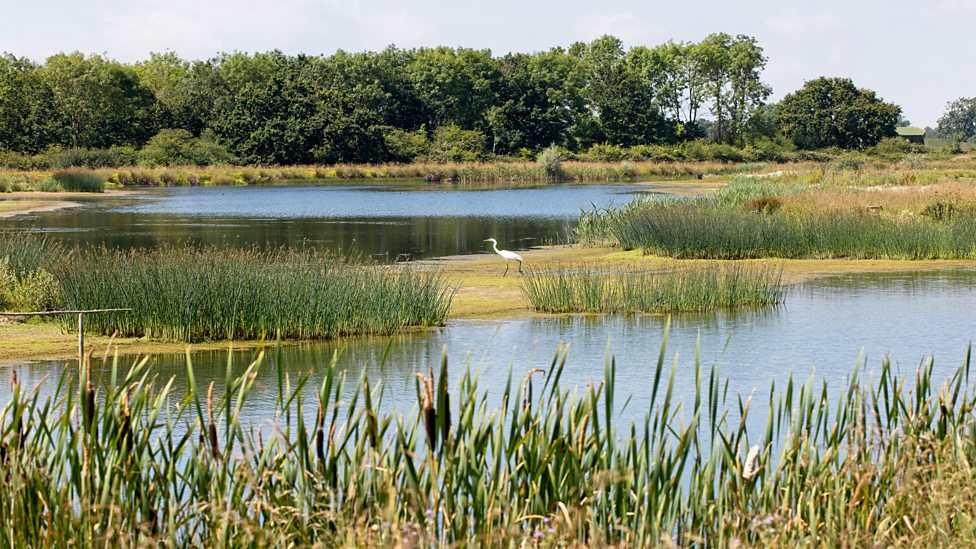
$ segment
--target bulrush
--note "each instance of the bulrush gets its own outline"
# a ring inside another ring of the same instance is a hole
[[[485,546],[789,546],[809,544],[832,546],[972,546],[974,535],[970,518],[975,488],[970,464],[976,462],[976,401],[968,357],[959,370],[935,377],[930,359],[911,372],[899,373],[886,358],[865,382],[856,368],[840,389],[786,378],[770,384],[763,407],[751,406],[748,397],[726,394],[726,382],[714,365],[666,363],[664,347],[646,369],[651,391],[645,405],[629,400],[616,406],[616,362],[608,356],[602,379],[583,388],[559,386],[566,355],[560,351],[546,370],[529,369],[523,378],[484,388],[470,369],[459,376],[454,421],[447,420],[447,366],[416,375],[420,406],[410,413],[383,407],[381,390],[364,407],[362,393],[375,391],[364,374],[356,387],[346,387],[333,359],[325,368],[315,421],[316,468],[303,413],[307,377],[295,384],[281,374],[270,417],[275,437],[264,444],[266,424],[242,425],[239,410],[254,405],[250,391],[256,370],[271,367],[260,352],[243,373],[229,365],[223,396],[213,383],[198,395],[192,363],[187,364],[186,394],[175,394],[171,380],[160,383],[139,360],[126,373],[113,358],[111,381],[97,384],[85,374],[78,389],[67,372],[48,397],[16,389],[0,413],[0,446],[5,445],[7,462],[0,472],[0,531],[7,546],[65,545],[174,546]],[[90,408],[91,421],[105,429],[77,428],[77,418],[97,391],[102,406]],[[218,452],[216,412],[226,412],[225,446]],[[131,462],[123,458],[118,433],[131,431]],[[238,440],[246,451],[232,460],[229,440]],[[691,393],[681,397],[675,387],[688,381]],[[31,436],[21,434],[17,418],[30,428]]]
[[[213,394],[214,384],[212,381],[208,387],[207,396],[207,408],[209,424],[208,425],[208,431],[209,443],[214,460],[218,462],[221,460],[221,453],[219,449],[218,435],[213,413]]]

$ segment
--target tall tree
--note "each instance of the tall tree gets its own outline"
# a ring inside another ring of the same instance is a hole
[[[60,54],[50,57],[39,73],[52,91],[56,115],[61,122],[59,145],[93,148],[104,148],[116,145],[140,146],[156,133],[158,127],[155,118],[155,98],[151,90],[143,86],[132,68],[96,55],[86,56],[78,52],[70,54]]]
[[[703,63],[697,44],[670,41],[653,48],[634,47],[630,52],[647,82],[655,89],[656,101],[663,113],[676,123],[676,136],[683,139],[693,139],[702,136],[698,123],[699,112],[703,104],[705,92],[704,88]]]
[[[217,135],[227,143],[232,153],[247,164],[286,164],[309,163],[313,160],[312,151],[320,143],[321,125],[316,106],[316,87],[304,70],[310,61],[300,55],[297,59],[280,58],[271,72],[245,82],[238,92],[221,105],[221,115],[212,122]]]
[[[29,60],[7,54],[0,56],[0,149],[31,154],[38,153],[54,142],[57,134],[56,117],[51,116],[55,109],[52,91],[39,76],[37,66]]]
[[[772,91],[761,80],[761,73],[767,60],[754,38],[742,35],[734,37],[724,33],[717,33],[708,36],[696,46],[696,54],[701,65],[705,91],[709,98],[711,111],[715,119],[715,139],[720,142],[743,143],[745,125],[753,110],[762,104]]]
[[[496,103],[500,75],[497,65],[489,50],[439,48],[417,50],[406,69],[412,86],[430,114],[429,126],[436,127],[453,123],[464,129],[475,129],[484,130],[487,124],[486,115],[489,108]]]
[[[776,120],[784,135],[793,141],[797,147],[807,149],[834,147],[857,149],[874,145],[883,138],[895,135],[895,126],[901,114],[900,107],[883,101],[871,90],[857,88],[850,79],[822,77],[805,83],[801,89],[787,95],[777,106]]]
[[[938,133],[944,136],[964,140],[972,140],[976,135],[976,97],[972,98],[961,98],[948,104],[945,113],[939,118],[937,129]]]
[[[593,120],[587,121],[584,116],[578,126],[579,138],[583,144],[604,142],[625,146],[669,141],[673,135],[672,128],[661,113],[655,101],[654,92],[650,82],[643,77],[641,64],[627,55],[620,40],[611,36],[603,36],[584,46],[576,46],[573,51],[581,58],[586,75],[586,85],[582,91]]]
[[[564,50],[557,48],[546,52],[534,54],[510,54],[500,59],[501,83],[498,102],[488,110],[487,116],[492,142],[492,151],[496,153],[512,153],[524,148],[536,151],[553,144],[573,147],[571,129],[583,105],[581,91],[582,83],[577,77],[580,73],[573,68],[579,60],[566,54]]]

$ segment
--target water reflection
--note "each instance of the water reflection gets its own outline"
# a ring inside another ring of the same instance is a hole
[[[941,380],[961,363],[976,332],[971,308],[976,301],[976,273],[969,271],[905,274],[858,274],[820,279],[793,290],[783,307],[770,310],[674,316],[667,348],[668,366],[677,359],[676,397],[681,401],[693,395],[695,354],[699,352],[704,365],[716,365],[729,380],[729,394],[755,395],[759,414],[771,380],[784,381],[791,372],[804,381],[811,375],[835,388],[849,375],[860,355],[867,358],[866,379],[879,368],[882,358],[889,353],[898,369],[909,373],[926,356],[936,355],[935,380]],[[338,364],[354,380],[364,372],[385,387],[384,407],[410,411],[416,404],[413,374],[439,362],[445,349],[451,365],[452,384],[466,367],[479,373],[483,390],[489,391],[489,405],[496,405],[510,373],[517,380],[532,368],[548,368],[561,341],[572,343],[562,380],[564,387],[582,387],[603,378],[605,361],[612,355],[617,365],[618,404],[633,397],[623,417],[644,414],[652,377],[668,319],[658,316],[578,316],[554,318],[523,318],[493,321],[453,321],[446,328],[385,338],[357,338],[336,342],[290,345],[270,353],[244,413],[246,422],[266,423],[277,396],[277,368],[282,368],[292,380],[303,374],[311,375],[310,387],[317,387],[334,351],[339,351]],[[227,352],[192,353],[198,383],[223,383],[228,357]],[[46,375],[57,377],[63,371],[75,372],[74,360],[18,364],[18,375],[29,387]],[[152,369],[163,379],[174,378],[176,395],[184,390],[185,362],[181,355],[151,357]],[[235,372],[242,372],[255,351],[240,351],[230,358]],[[9,400],[9,387],[0,383],[0,404]],[[109,370],[102,368],[99,374],[107,378]]]
[[[264,245],[315,246],[345,252],[354,251],[392,260],[402,253],[417,258],[484,252],[484,239],[492,235],[510,249],[524,249],[533,246],[564,241],[581,208],[627,202],[644,187],[628,185],[565,185],[482,190],[436,190],[422,185],[350,186],[300,186],[204,187],[155,189],[128,197],[83,200],[80,207],[0,220],[0,228],[14,228],[45,232],[66,242],[104,244],[111,247],[154,247],[163,243],[188,242],[225,246]]]

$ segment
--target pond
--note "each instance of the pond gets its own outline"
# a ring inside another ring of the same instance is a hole
[[[700,351],[702,365],[716,365],[730,381],[729,394],[753,395],[760,413],[772,379],[782,384],[791,373],[801,382],[813,377],[835,387],[849,375],[860,358],[867,361],[862,380],[879,370],[882,359],[889,354],[897,370],[910,373],[925,357],[936,356],[934,379],[941,381],[961,364],[976,333],[972,309],[976,299],[976,271],[961,270],[906,274],[852,274],[818,279],[793,288],[781,308],[673,316],[666,352],[668,367],[677,356],[676,397],[686,401],[693,395],[695,353]],[[481,389],[489,391],[489,405],[497,404],[510,372],[517,383],[532,368],[548,368],[561,341],[571,344],[562,381],[564,388],[581,387],[602,379],[605,361],[612,356],[617,363],[618,411],[623,418],[640,418],[646,409],[653,374],[668,318],[656,316],[576,316],[478,321],[454,320],[441,329],[386,338],[364,338],[281,347],[279,363],[293,380],[305,372],[311,375],[310,387],[317,389],[334,351],[339,350],[338,363],[353,383],[363,371],[385,388],[384,408],[408,411],[416,405],[414,374],[439,363],[446,351],[454,389],[462,372],[469,368],[480,372]],[[261,371],[244,412],[245,420],[266,425],[277,395],[276,352],[270,352],[272,358]],[[0,378],[7,379],[6,370],[15,366],[19,377],[29,388],[48,376],[42,387],[50,391],[62,371],[76,372],[76,361],[35,361],[0,367]],[[192,357],[198,383],[223,385],[228,352],[195,352]],[[161,379],[174,378],[176,395],[185,388],[185,358],[181,355],[151,356],[151,363]],[[232,357],[235,372],[242,372],[255,352],[246,350]],[[0,403],[9,401],[9,385],[0,382]],[[98,374],[107,379],[109,369],[101,367]],[[309,421],[314,420],[314,406],[308,407]]]
[[[345,252],[351,251],[389,260],[407,256],[412,259],[484,252],[486,238],[497,238],[502,247],[516,250],[565,241],[581,209],[627,203],[636,195],[662,189],[652,185],[573,185],[515,186],[507,188],[447,187],[418,184],[376,184],[372,185],[314,185],[158,188],[123,197],[81,199],[79,207],[0,219],[0,228],[30,229],[70,243],[106,244],[111,247],[151,247],[165,243],[190,242],[229,246],[265,245],[314,246]]]

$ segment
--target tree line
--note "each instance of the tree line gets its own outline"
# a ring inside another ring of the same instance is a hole
[[[29,156],[53,150],[143,150],[145,162],[215,163],[276,164],[405,162],[420,158],[436,160],[475,160],[490,155],[528,156],[553,145],[577,152],[596,145],[669,145],[702,138],[738,147],[761,140],[778,140],[800,148],[860,148],[893,134],[901,109],[844,79],[817,78],[773,106],[766,102],[772,90],[761,79],[767,59],[754,37],[717,33],[696,42],[670,42],[653,47],[625,47],[612,35],[532,54],[514,53],[496,57],[488,50],[443,47],[352,53],[341,51],[329,56],[287,55],[278,51],[250,54],[229,52],[207,60],[188,61],[171,52],[155,53],[143,61],[127,65],[99,55],[57,54],[40,64],[11,54],[0,55],[0,150]]]

